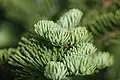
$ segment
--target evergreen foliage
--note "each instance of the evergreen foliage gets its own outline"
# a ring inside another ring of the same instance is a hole
[[[18,25],[11,25],[14,27],[18,26],[20,28],[24,26],[26,30],[31,29],[33,32],[33,24],[35,24],[35,34],[31,37],[24,37],[23,36],[16,49],[0,49],[0,67],[6,63],[10,60],[9,62],[13,67],[13,73],[16,73],[15,79],[28,80],[47,80],[46,79],[60,80],[62,76],[65,80],[71,77],[78,75],[83,76],[88,75],[92,75],[100,69],[113,65],[111,68],[107,68],[106,72],[101,73],[98,75],[105,75],[107,76],[102,76],[105,80],[119,80],[119,52],[120,36],[119,29],[120,23],[119,25],[120,7],[120,0],[23,0],[24,1],[18,0],[0,0],[0,16],[1,14],[0,20],[5,20],[9,23],[13,24],[17,22]],[[64,14],[59,18],[60,14],[67,10],[72,8],[76,8],[78,9],[73,9]],[[109,52],[103,52],[97,49],[98,47],[106,51],[111,51]],[[97,48],[93,45],[94,37],[95,39],[95,45],[97,44]],[[18,32],[19,33],[14,33],[15,35],[22,34]],[[2,13],[1,8],[5,10]],[[113,57],[114,55],[114,65],[113,62]],[[86,80],[86,79],[81,78],[82,80]],[[38,38],[34,38],[35,35]],[[16,40],[13,37],[12,40]],[[105,4],[108,2],[107,1],[111,3]],[[49,21],[52,19],[54,21]],[[19,26],[18,24],[23,24]],[[94,78],[92,79],[99,80]],[[113,55],[112,57],[110,53]],[[88,78],[88,80],[92,80]],[[38,23],[35,22],[38,21]],[[4,36],[6,35],[1,35]]]
[[[66,13],[55,22],[46,20],[42,20],[38,21],[38,23],[34,25],[35,27],[36,36],[37,35],[39,35],[39,39],[32,37],[23,37],[19,43],[18,48],[13,51],[10,52],[14,55],[12,55],[9,60],[9,64],[13,66],[14,67],[13,70],[16,74],[16,76],[15,78],[19,80],[39,80],[43,79],[60,80],[68,79],[70,77],[77,76],[77,75],[81,76],[85,75],[89,75],[93,74],[99,70],[109,66],[113,65],[113,56],[109,54],[111,53],[106,52],[102,52],[97,49],[93,44],[93,38],[91,33],[87,31],[85,27],[78,26],[83,13],[80,10],[76,9],[72,9]]]
[[[89,29],[90,29],[91,32],[92,30],[92,34],[93,33],[98,36],[99,36],[108,32],[111,30],[111,31],[116,28],[119,24],[119,21],[120,11],[118,10],[114,12],[105,13],[99,16],[96,16],[94,19],[93,18],[91,22],[90,20],[86,23],[81,24],[85,26]]]
[[[7,63],[9,56],[10,58],[11,52],[10,54],[11,50],[12,49],[6,50],[8,49],[1,49],[0,52],[0,65],[5,64],[3,63]]]

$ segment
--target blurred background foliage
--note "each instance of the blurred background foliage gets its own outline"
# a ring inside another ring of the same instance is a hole
[[[120,0],[0,0],[0,46],[1,50],[0,52],[1,56],[4,52],[5,55],[5,51],[2,50],[3,48],[16,47],[21,37],[26,31],[30,31],[33,32],[34,24],[38,21],[42,19],[55,20],[63,13],[68,10],[72,8],[77,8],[84,12],[83,18],[80,24],[81,25],[86,27],[92,32],[95,37],[95,43],[101,50],[105,50],[111,52],[111,54],[113,54],[115,58],[115,62],[113,66],[113,67],[106,69],[100,71],[100,74],[93,74],[92,76],[78,77],[73,78],[73,80],[119,80],[120,78],[120,66],[119,62],[120,58],[120,27],[120,12]],[[3,66],[2,66],[0,66],[0,78],[1,76],[0,80],[10,80],[11,76],[8,74],[9,72],[8,64],[6,63],[4,66],[6,66],[7,64],[7,68],[3,69]],[[6,79],[6,76],[8,76],[8,79]],[[4,72],[6,74],[3,76]],[[2,65],[4,64],[2,63],[0,63]]]

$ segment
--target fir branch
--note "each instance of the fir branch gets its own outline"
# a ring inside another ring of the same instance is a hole
[[[9,49],[0,49],[0,64],[4,64],[8,62],[9,58],[12,54],[11,55],[11,51],[15,50],[11,48]]]
[[[89,33],[85,27],[79,27],[81,26],[74,28],[71,30],[70,31],[71,36],[70,39],[70,44],[72,45],[76,45],[82,42],[93,42],[94,41],[93,38],[92,34],[90,32]]]
[[[71,15],[74,15],[78,12],[72,12],[71,14],[71,11],[76,11],[80,12],[80,11],[73,9],[67,13],[66,12],[67,16],[63,16],[63,18],[64,20],[65,18],[67,26],[69,21],[71,22],[69,26],[73,27],[71,28],[73,29],[68,29],[71,27],[63,27],[57,23],[50,21],[44,20],[40,21],[36,24],[35,25],[35,31],[37,36],[38,34],[40,38],[42,38],[43,41],[37,41],[40,39],[35,38],[22,38],[22,40],[19,44],[18,49],[17,47],[16,51],[11,52],[15,54],[10,57],[9,65],[10,64],[12,65],[17,69],[13,71],[15,71],[19,77],[16,79],[29,80],[27,79],[39,80],[46,76],[48,79],[57,80],[61,80],[66,79],[71,76],[82,75],[90,75],[96,72],[97,69],[99,69],[111,66],[113,64],[113,60],[112,55],[109,54],[111,53],[102,52],[98,53],[98,51],[96,47],[91,43],[92,37],[92,35],[87,31],[85,27],[83,27],[77,26],[79,21],[73,21],[71,21],[76,19],[76,16],[71,18],[66,19],[68,18],[67,17],[71,17]],[[51,46],[49,46],[45,45],[46,40],[51,44]],[[70,45],[69,48],[66,49],[65,45]],[[78,15],[81,16],[81,14]],[[81,18],[77,19],[79,20]],[[40,74],[45,74],[43,75]]]
[[[62,28],[57,24],[52,22],[53,21],[46,21],[42,20],[44,21],[40,21],[36,24],[35,25],[35,32],[44,38],[45,38],[51,42],[52,42],[52,44],[57,46],[65,44],[67,44],[70,37],[69,38],[69,34],[67,30]]]
[[[46,77],[47,77],[53,80],[62,80],[66,78],[67,73],[67,69],[65,65],[63,63],[59,62],[55,62],[51,61],[52,62],[48,63],[45,69],[45,73]]]
[[[81,45],[77,45],[76,47],[70,49],[67,53],[65,57],[65,60],[64,61],[68,68],[69,71],[70,69],[70,75],[88,75],[93,74],[96,70],[97,69],[101,69],[105,67],[109,66],[113,64],[113,57],[111,57],[109,53],[102,52],[98,53],[97,50],[92,44],[88,43],[81,43]]]
[[[74,45],[72,44],[77,44],[82,41],[92,42],[90,41],[92,41],[92,37],[91,33],[90,33],[83,27],[78,26],[79,23],[82,15],[82,11],[81,13],[80,11],[76,9],[71,9],[73,10],[68,11],[66,14],[59,18],[61,19],[56,22],[58,23],[51,22],[53,21],[42,20],[38,22],[38,23],[34,25],[35,27],[35,32],[39,35],[48,40],[54,45],[57,46],[61,46],[69,44]]]
[[[61,57],[62,59],[63,50],[61,49],[57,50],[59,49],[55,48],[54,46],[52,50],[47,48],[47,47],[38,43],[40,42],[34,39],[35,38],[26,37],[22,37],[21,42],[20,40],[18,48],[14,51],[10,52],[13,54],[14,54],[9,60],[9,64],[15,66],[13,67],[17,69],[15,71],[13,68],[13,72],[17,73],[16,76],[20,76],[15,79],[22,80],[20,79],[24,80],[33,78],[31,79],[35,80],[41,80],[39,79],[44,78],[44,75],[41,76],[41,75],[44,71],[45,70],[45,66],[51,61],[58,61],[62,60]]]
[[[119,26],[119,19],[120,21],[119,15],[120,17],[120,11],[118,10],[114,12],[105,13],[99,16],[97,16],[91,21],[86,22],[88,23],[81,24],[87,27],[90,31],[93,31],[91,32],[95,35],[101,36],[100,35],[107,33],[105,32],[109,32],[109,31],[114,29],[117,28],[118,24]]]
[[[44,49],[44,50],[37,44],[33,41],[31,43],[31,41],[26,39],[27,40],[27,44],[26,42],[24,42],[26,40],[22,38],[24,43],[21,43],[20,41],[19,45],[20,45],[16,50],[11,52],[11,53],[15,54],[9,59],[9,64],[14,66],[14,67],[12,71],[16,73],[16,79],[21,80],[29,80],[27,79],[34,80],[39,80],[43,78],[44,80],[44,75],[40,74],[43,72],[44,72],[44,68],[47,63],[51,60],[52,55],[49,53],[50,51],[49,52]],[[14,69],[15,67],[16,69],[15,71]]]
[[[71,28],[77,27],[81,19],[83,14],[80,10],[74,9],[73,9],[69,11],[60,17],[57,22],[60,26],[61,25],[62,28],[73,29]]]

